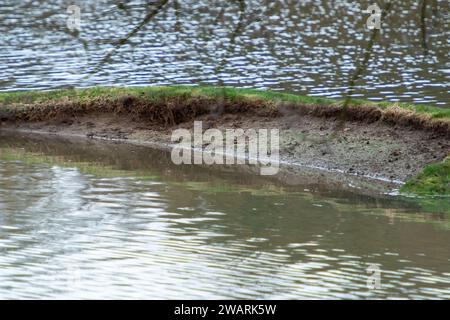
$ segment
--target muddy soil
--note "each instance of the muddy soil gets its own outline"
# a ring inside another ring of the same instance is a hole
[[[403,182],[416,175],[428,164],[440,161],[450,153],[450,140],[444,136],[425,130],[419,130],[402,126],[394,126],[381,122],[363,123],[355,121],[342,122],[339,118],[322,118],[308,115],[288,114],[278,117],[268,117],[237,114],[210,115],[197,116],[196,120],[203,121],[203,130],[214,128],[223,130],[232,128],[253,129],[280,129],[280,159],[286,168],[294,166],[306,168],[313,168],[329,172],[339,173],[340,177],[335,178],[351,185],[346,179],[351,176],[373,179],[384,182],[386,190],[398,188]],[[133,120],[119,115],[92,114],[88,116],[66,118],[42,122],[14,124],[3,123],[0,128],[7,130],[16,130],[58,134],[83,136],[92,139],[118,140],[141,144],[147,144],[163,147],[170,147],[172,131],[178,128],[193,129],[193,121],[188,121],[175,125],[161,125]],[[323,177],[323,172],[315,177]],[[290,174],[290,180],[294,180]]]

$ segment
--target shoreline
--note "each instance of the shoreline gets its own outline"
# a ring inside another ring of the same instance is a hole
[[[98,156],[103,156],[105,150],[111,147],[121,151],[122,155],[127,148],[130,152],[129,159],[135,159],[137,153],[147,152],[158,154],[158,158],[164,157],[168,162],[168,169],[172,175],[183,175],[183,172],[196,172],[201,175],[220,177],[224,175],[240,176],[253,181],[260,181],[260,187],[268,185],[277,185],[281,188],[293,188],[297,190],[313,190],[326,194],[330,192],[334,194],[349,194],[379,198],[389,198],[397,196],[400,183],[389,181],[374,177],[351,175],[342,172],[326,170],[326,168],[310,167],[295,163],[280,162],[279,172],[275,175],[265,176],[260,174],[260,166],[249,164],[208,165],[204,164],[194,165],[176,165],[170,159],[171,149],[169,145],[156,142],[134,140],[110,139],[95,137],[88,138],[84,135],[73,133],[59,133],[18,129],[0,130],[0,158],[19,160],[23,158],[27,161],[36,159],[38,163],[44,162],[66,167],[66,166],[78,168],[77,163],[78,157],[70,158],[60,157],[60,151],[55,151],[56,157],[52,156],[54,152],[48,149],[47,145],[53,145],[59,150],[65,145],[70,146],[71,153],[82,152],[89,149],[91,153],[97,149]],[[87,170],[88,173],[99,172],[100,178],[105,170],[100,167],[94,162],[91,170]],[[133,176],[133,172],[127,173],[118,168],[119,175]],[[83,163],[79,169],[83,171],[91,164]],[[155,160],[148,158],[149,165]],[[140,177],[139,168],[136,176]],[[11,159],[11,154],[15,155]]]
[[[359,175],[356,173],[347,173],[341,170],[311,165],[307,165],[291,161],[279,160],[279,172],[271,176],[261,176],[264,179],[274,179],[291,186],[301,185],[307,187],[315,185],[319,185],[328,186],[332,185],[339,190],[365,195],[378,196],[383,195],[388,196],[397,195],[399,188],[405,183],[402,181],[396,181],[377,176]],[[97,136],[87,136],[81,133],[53,132],[49,131],[12,128],[3,128],[0,132],[0,138],[4,133],[8,136],[19,134],[23,137],[30,138],[41,138],[44,140],[66,139],[80,143],[86,143],[90,141],[101,143],[117,143],[130,146],[143,147],[170,153],[173,146],[170,142],[136,140],[132,139],[108,138]],[[259,172],[260,165],[244,164],[218,165],[217,164],[211,165],[202,164],[193,166],[206,167],[225,168],[244,173],[249,173],[255,176],[260,176]],[[196,150],[192,148],[193,152],[207,153],[207,151]]]
[[[333,104],[327,99],[314,98],[243,89],[184,87],[150,87],[146,88],[97,88],[78,90],[0,94],[0,130],[43,133],[111,140],[168,149],[171,144],[171,131],[181,128],[192,130],[194,120],[205,123],[205,130],[211,128],[222,130],[229,128],[251,129],[266,128],[280,128],[280,163],[284,166],[314,169],[325,172],[380,181],[388,185],[388,193],[406,183],[410,194],[421,194],[421,189],[432,195],[434,189],[429,187],[416,190],[411,186],[423,173],[426,166],[442,162],[450,153],[450,110],[419,106],[417,111],[412,111],[411,106],[382,106],[361,104],[351,105],[344,112],[336,100]],[[445,176],[442,181],[445,185],[446,166],[442,170],[433,171]],[[447,195],[447,186],[437,188]],[[382,118],[382,113],[389,114],[391,118]],[[394,114],[397,120],[393,124]]]

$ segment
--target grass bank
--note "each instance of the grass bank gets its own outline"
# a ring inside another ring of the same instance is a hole
[[[6,93],[0,93],[0,114],[3,120],[22,121],[42,121],[65,115],[75,115],[99,112],[127,113],[167,124],[175,124],[189,120],[196,116],[218,109],[222,112],[231,113],[251,112],[267,116],[275,116],[287,109],[298,112],[324,117],[335,117],[344,115],[344,119],[369,122],[381,121],[396,125],[408,126],[418,129],[432,130],[442,134],[450,134],[450,109],[446,109],[423,105],[414,105],[402,103],[377,103],[361,100],[353,100],[350,105],[344,108],[342,101],[316,97],[303,96],[285,93],[247,89],[194,86],[170,86],[166,87],[97,87],[85,89],[72,89],[49,91],[29,91]]]
[[[167,87],[97,87],[85,89],[72,89],[49,91],[0,92],[0,119],[2,123],[13,124],[34,123],[55,120],[59,121],[98,114],[114,114],[129,120],[165,126],[171,126],[190,121],[202,115],[215,114],[233,114],[239,117],[244,115],[271,118],[277,118],[288,115],[306,115],[318,118],[328,118],[336,121],[347,120],[364,126],[381,123],[393,128],[407,128],[408,130],[429,132],[445,142],[450,138],[450,110],[431,106],[400,103],[377,103],[361,100],[354,100],[346,107],[342,101],[323,98],[303,96],[285,93],[247,89],[195,86],[171,86]],[[450,194],[449,180],[450,168],[448,158],[444,162],[431,165],[404,186],[402,192],[420,194]],[[396,161],[399,153],[394,150],[389,161]],[[431,161],[422,162],[419,168]],[[365,154],[366,159],[375,155]],[[366,151],[359,148],[361,154]],[[384,160],[379,160],[382,167]],[[426,147],[428,142],[422,142]]]
[[[401,192],[419,195],[450,195],[450,156],[443,161],[439,163],[432,164],[428,166],[418,175],[409,181],[402,187]]]

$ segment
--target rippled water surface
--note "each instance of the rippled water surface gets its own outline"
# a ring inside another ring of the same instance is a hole
[[[214,0],[168,0],[156,13],[154,1],[93,1],[26,1],[6,0],[0,3],[0,91],[58,88],[68,86],[119,85],[222,84],[232,86],[279,90],[303,94],[341,98],[348,94],[356,98],[421,103],[450,107],[449,92],[449,7],[447,0],[402,1],[383,1],[391,4],[379,36],[371,42],[373,32],[367,29],[365,24],[369,16],[365,11],[375,1],[267,0],[224,1]],[[76,2],[81,8],[81,32],[71,32],[67,27],[67,7]],[[349,91],[349,85],[354,82],[355,87]],[[369,56],[367,64],[363,60]]]
[[[439,206],[399,198],[362,196],[338,193],[321,186],[289,186],[275,179],[267,179],[236,172],[189,166],[180,167],[171,164],[169,155],[164,152],[115,144],[24,137],[2,135],[0,141],[0,298],[208,298],[302,299],[307,298],[450,298],[450,216]],[[381,269],[381,289],[369,290],[367,268],[372,265]]]

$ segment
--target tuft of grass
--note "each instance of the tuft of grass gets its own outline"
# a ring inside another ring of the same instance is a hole
[[[450,108],[441,108],[433,106],[426,105],[420,104],[400,103],[398,102],[394,103],[390,102],[375,102],[357,99],[351,101],[352,105],[357,106],[374,106],[379,108],[383,110],[386,110],[390,108],[395,107],[418,114],[427,115],[434,119],[446,119],[450,120]]]
[[[87,102],[92,99],[103,97],[115,99],[125,96],[140,97],[150,99],[156,102],[173,97],[184,97],[188,98],[195,97],[222,98],[232,101],[239,101],[245,99],[260,100],[278,102],[286,102],[308,104],[318,104],[323,105],[335,103],[336,101],[328,99],[277,92],[269,91],[263,91],[251,89],[243,89],[223,87],[197,86],[168,86],[162,87],[154,86],[152,87],[95,87],[83,89],[70,89],[46,91],[29,91],[7,92],[0,93],[0,106],[6,106],[16,104],[24,105],[51,102],[66,99],[76,102]]]
[[[424,168],[422,172],[417,175],[417,176],[410,180],[401,188],[401,192],[409,194],[422,195],[441,195],[450,196],[450,156],[439,163],[432,164]]]

